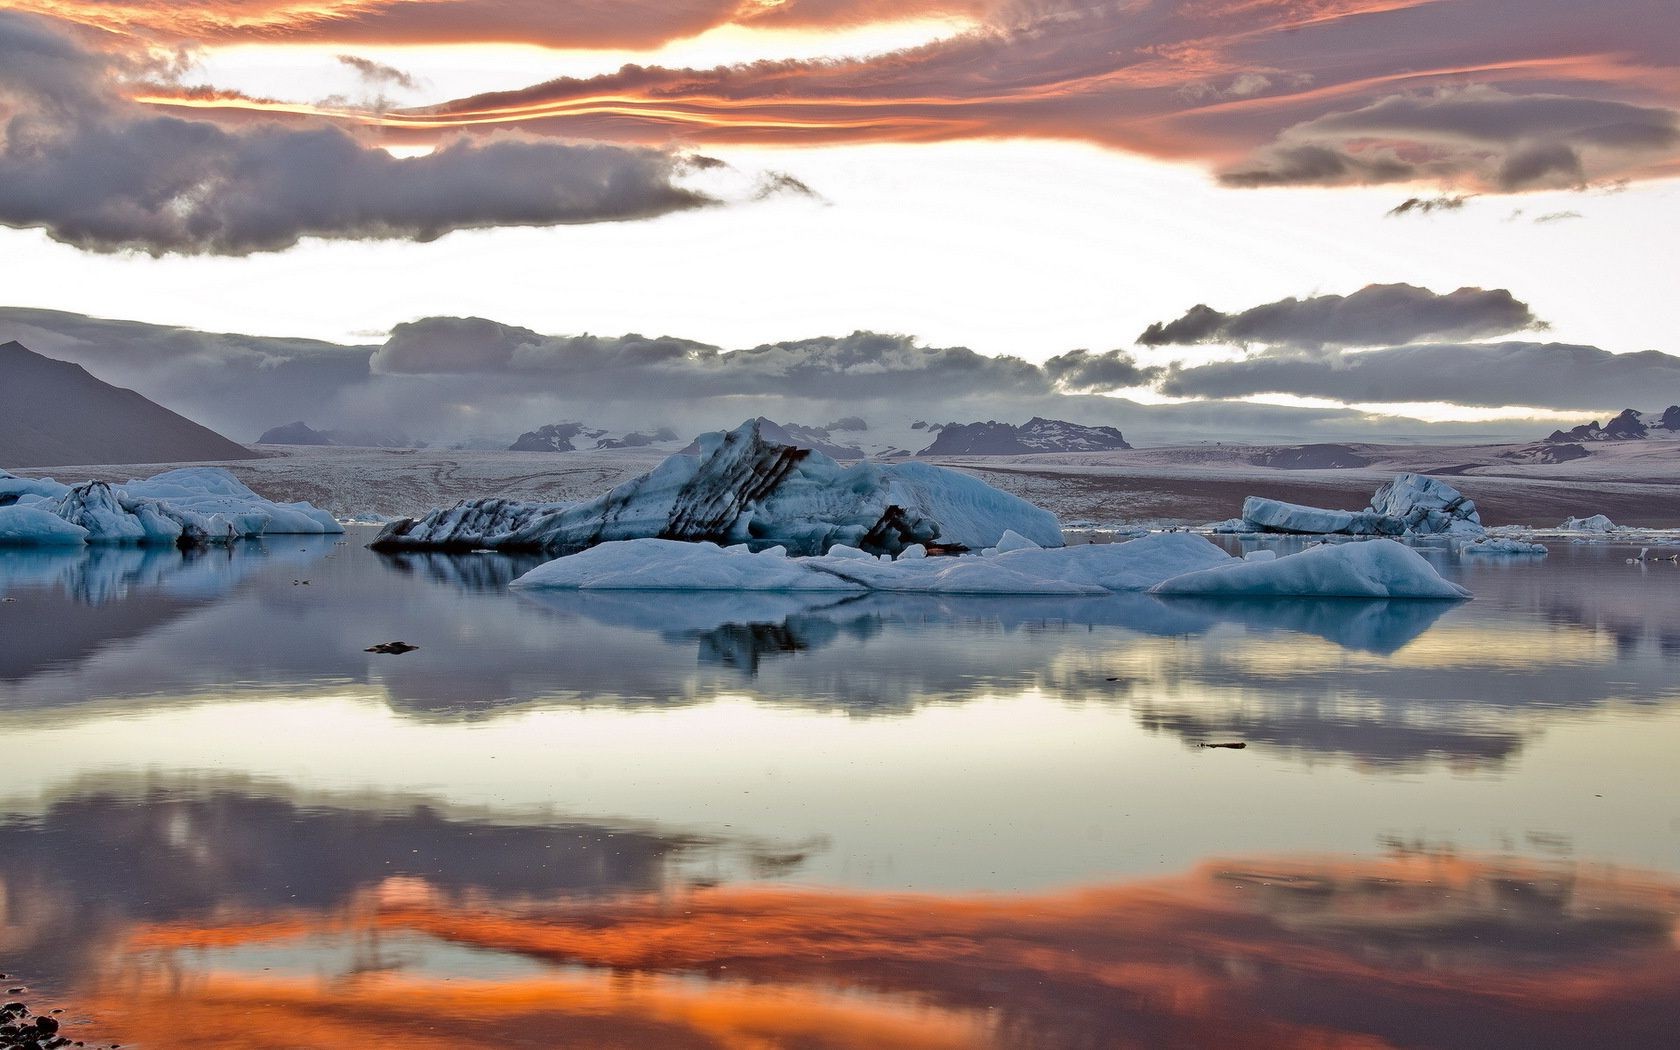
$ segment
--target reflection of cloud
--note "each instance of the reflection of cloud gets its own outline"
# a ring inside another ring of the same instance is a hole
[[[456,811],[426,798],[302,794],[288,785],[235,778],[90,777],[0,817],[0,896],[10,897],[10,933],[0,924],[0,949],[11,955],[27,952],[41,967],[78,968],[87,952],[130,924],[197,923],[222,913],[281,915],[303,909],[333,915],[394,880],[423,879],[435,901],[506,901],[662,891],[691,882],[799,866],[798,851],[682,831],[545,814],[527,815]],[[40,921],[70,912],[78,913],[74,922]]]
[[[379,939],[415,936],[568,968],[499,982],[341,975],[316,982],[269,975],[228,949],[273,950],[327,935],[340,920],[319,915],[287,929],[234,913],[207,923],[136,928],[115,965],[142,957],[178,976],[111,982],[108,1016],[129,1021],[128,1037],[146,1039],[162,1023],[216,1033],[249,1016],[239,1047],[280,1046],[306,1017],[358,1018],[431,1047],[420,1020],[512,1018],[526,1037],[607,1045],[733,1045],[894,1046],[1353,1047],[1436,1044],[1442,1033],[1459,1033],[1465,1046],[1484,1045],[1492,1030],[1505,1045],[1666,1047],[1680,984],[1675,918],[1680,886],[1673,877],[1496,859],[1424,855],[1386,859],[1238,859],[1167,878],[1032,896],[974,897],[732,887],[665,898],[635,897],[465,910],[414,892],[374,906],[354,922]]]

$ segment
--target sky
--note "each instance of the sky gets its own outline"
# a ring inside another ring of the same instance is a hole
[[[1672,321],[1680,214],[1680,8],[1662,0],[1587,5],[1559,0],[903,0],[588,0],[200,0],[187,4],[11,0],[0,22],[0,336],[77,362],[242,440],[290,419],[433,439],[498,439],[565,418],[616,426],[726,425],[760,413],[806,423],[860,413],[878,426],[1040,414],[1122,426],[1139,443],[1221,439],[1540,437],[1554,425],[1680,402],[1680,358]]]

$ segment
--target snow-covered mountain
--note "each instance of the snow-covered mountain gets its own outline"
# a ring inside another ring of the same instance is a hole
[[[865,459],[869,454],[856,445],[841,445],[834,440],[830,427],[807,426],[795,423],[781,424],[761,416],[749,422],[756,424],[764,439],[775,443],[813,450],[836,460],[846,461]],[[694,455],[698,450],[701,442],[698,438],[683,450],[684,455]],[[861,423],[861,420],[847,419],[842,424],[853,422]]]
[[[1118,429],[1105,426],[1088,426],[1065,421],[1034,417],[1021,426],[991,421],[966,424],[923,425],[929,431],[937,430],[935,441],[917,454],[924,456],[947,455],[1008,455],[1047,452],[1084,452],[1132,449]]]
[[[76,364],[43,356],[14,341],[0,344],[0,464],[13,467],[33,467],[78,464],[221,461],[260,458],[257,453],[132,391],[107,384]]]
[[[508,451],[537,452],[561,452],[642,447],[679,440],[678,435],[666,426],[650,432],[615,433],[603,428],[593,427],[574,421],[565,421],[546,425],[522,435],[508,447]]]
[[[256,444],[270,444],[316,446],[335,446],[377,448],[415,448],[424,446],[400,434],[385,434],[345,429],[315,430],[301,420],[268,429],[257,440]]]
[[[1641,440],[1654,437],[1680,437],[1680,404],[1658,413],[1642,414],[1633,409],[1626,409],[1602,426],[1596,420],[1567,430],[1556,430],[1545,440],[1552,443],[1594,441]]]

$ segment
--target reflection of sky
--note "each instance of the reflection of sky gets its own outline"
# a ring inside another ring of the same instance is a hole
[[[369,1036],[422,1049],[461,1044],[454,1022],[499,1045],[1099,1046],[1495,1045],[1663,1045],[1679,1015],[1674,925],[1680,836],[1671,772],[1680,736],[1673,580],[1599,548],[1564,548],[1541,565],[1448,566],[1478,592],[1472,603],[971,599],[770,595],[508,594],[504,584],[529,564],[500,556],[379,558],[351,543],[273,543],[194,560],[172,552],[0,560],[7,644],[0,656],[0,728],[16,761],[0,763],[0,947],[78,1009],[118,1022],[111,1041],[165,1045],[186,1025],[209,1046],[365,1046]],[[364,653],[366,645],[400,638],[422,648],[401,658]],[[1196,749],[1211,740],[1246,740],[1244,751]]]
[[[365,1045],[368,1035],[420,1049],[460,1045],[459,1025],[500,1046],[1088,1047],[1669,1046],[1680,1005],[1680,883],[1670,876],[1493,855],[1456,855],[1427,851],[1366,856],[1257,854],[1208,860],[1186,870],[1021,895],[885,894],[828,888],[733,885],[655,895],[510,900],[482,894],[469,907],[417,880],[400,893],[369,893],[339,909],[296,908],[277,914],[227,908],[169,924],[133,921],[108,944],[100,965],[70,986],[76,1000],[143,1043],[186,1029],[211,1045],[250,1048]]]

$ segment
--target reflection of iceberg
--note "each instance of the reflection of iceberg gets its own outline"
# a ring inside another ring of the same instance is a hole
[[[87,777],[41,802],[0,803],[0,891],[10,890],[7,920],[34,931],[34,943],[8,944],[0,923],[0,948],[30,956],[38,968],[74,971],[129,922],[176,922],[238,914],[257,916],[303,907],[336,914],[395,880],[422,878],[435,894],[472,896],[477,902],[570,899],[638,892],[663,892],[697,881],[709,883],[798,866],[803,848],[644,825],[554,815],[457,811],[434,800],[405,796],[304,794],[283,783],[237,777]],[[28,918],[78,908],[75,923],[29,925]]]
[[[254,571],[277,565],[296,565],[314,561],[333,549],[333,540],[316,537],[288,537],[271,547],[258,542],[243,542],[213,548],[184,550],[170,547],[101,545],[70,548],[8,550],[0,555],[0,595],[29,589],[56,590],[85,605],[103,605],[126,597],[135,591],[181,599],[209,599],[228,592]]]
[[[1198,614],[1212,621],[1239,623],[1252,630],[1283,630],[1320,637],[1345,649],[1388,655],[1398,651],[1424,633],[1452,607],[1449,603],[1423,601],[1291,598],[1276,599],[1163,596],[1160,600],[1169,607],[1186,614]]]

